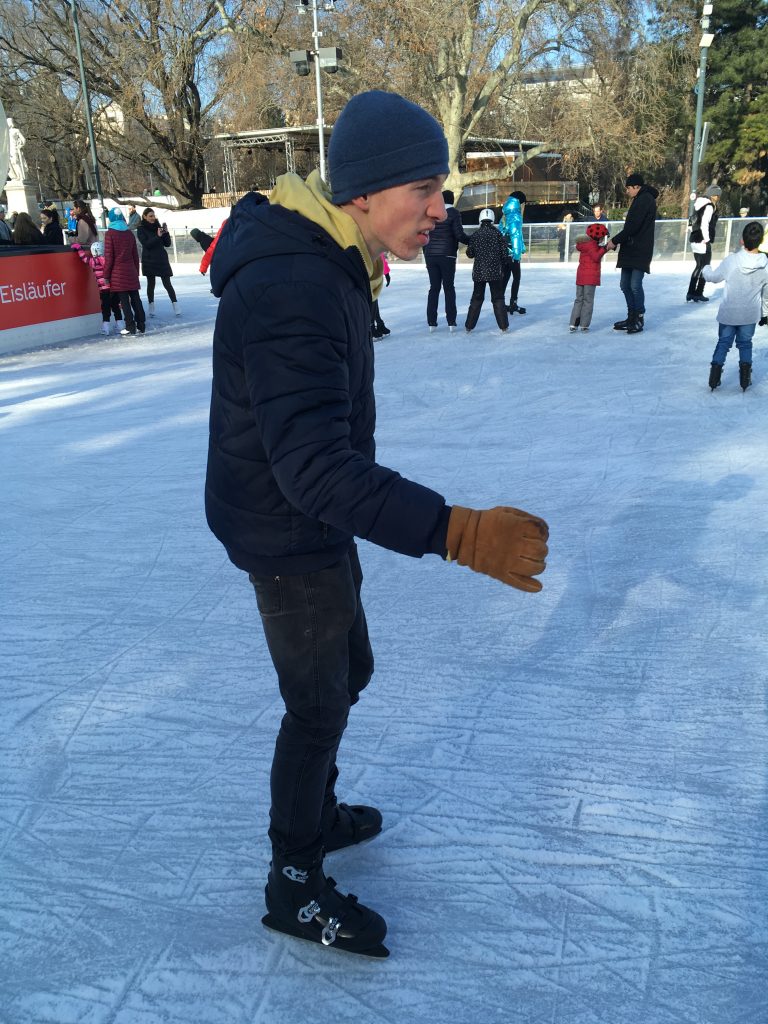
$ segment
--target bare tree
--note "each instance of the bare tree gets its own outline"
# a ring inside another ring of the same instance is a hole
[[[247,5],[243,0],[82,0],[78,4],[84,59],[94,106],[113,115],[93,119],[102,140],[106,140],[117,168],[127,159],[140,164],[184,204],[198,205],[204,190],[204,154],[208,118],[221,99],[213,70],[216,46],[229,34],[228,22],[240,20]],[[6,88],[22,88],[42,71],[59,78],[63,92],[74,94],[80,89],[70,5],[66,0],[0,0],[0,22],[6,54],[10,57],[11,75],[5,70]]]

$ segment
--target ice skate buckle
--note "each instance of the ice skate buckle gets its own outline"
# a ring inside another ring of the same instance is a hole
[[[305,906],[300,908],[297,915],[299,921],[303,924],[309,924],[320,911],[320,907],[316,900],[313,900]]]
[[[332,944],[336,940],[337,934],[341,926],[341,920],[336,917],[330,917],[322,932],[321,937],[322,944],[327,946]]]

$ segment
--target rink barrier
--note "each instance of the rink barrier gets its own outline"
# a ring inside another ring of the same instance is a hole
[[[50,345],[72,340],[96,331],[101,320],[99,290],[93,273],[72,250],[58,247],[16,247],[0,247],[0,355],[45,345]]]
[[[656,220],[654,260],[667,261],[693,260],[690,246],[687,220],[665,220]],[[543,223],[523,223],[526,248],[525,262],[559,262],[557,226],[562,222],[554,221]],[[713,260],[718,260],[739,248],[743,226],[750,220],[755,219],[765,224],[764,218],[721,218],[718,222],[713,249]],[[172,245],[170,254],[173,261],[181,264],[198,263],[202,257],[202,249],[189,235],[185,225],[169,224]],[[566,247],[564,263],[579,259],[574,243],[591,221],[586,220],[566,223]],[[228,211],[205,210],[212,215],[221,212],[222,216],[214,218],[201,229],[214,236]],[[623,221],[609,221],[607,225],[611,236],[623,228]],[[459,251],[459,263],[468,262],[462,245]],[[470,235],[478,228],[464,225],[466,233]],[[606,258],[610,262],[616,256],[609,253]],[[416,262],[423,261],[423,255]]]

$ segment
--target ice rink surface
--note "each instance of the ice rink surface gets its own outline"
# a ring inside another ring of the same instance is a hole
[[[0,477],[2,481],[0,836],[0,1018],[1,1024],[489,1024],[765,1024],[768,1019],[768,716],[766,707],[768,330],[756,331],[753,387],[742,395],[734,350],[718,392],[706,388],[718,304],[685,305],[689,265],[660,265],[646,281],[646,332],[631,338],[610,328],[625,313],[615,270],[605,268],[590,333],[568,335],[575,266],[524,264],[520,301],[528,310],[502,338],[486,305],[474,335],[425,332],[425,268],[396,264],[380,305],[392,336],[376,345],[379,461],[463,504],[483,508],[504,502],[535,512],[551,523],[550,558],[541,595],[524,594],[431,556],[415,561],[361,542],[365,605],[377,662],[375,678],[352,714],[341,757],[340,798],[380,806],[386,827],[376,842],[329,857],[327,872],[388,919],[390,959],[371,962],[269,933],[260,926],[267,862],[268,773],[281,707],[250,586],[206,528],[203,509],[212,326],[217,306],[205,279],[188,269],[175,277],[183,316],[174,321],[163,292],[145,338],[93,340],[0,359]],[[461,312],[470,298],[469,267],[457,276]]]

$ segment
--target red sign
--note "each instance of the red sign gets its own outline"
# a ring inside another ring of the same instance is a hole
[[[99,290],[93,272],[81,260],[75,251],[0,257],[0,330],[34,325],[100,312]]]

